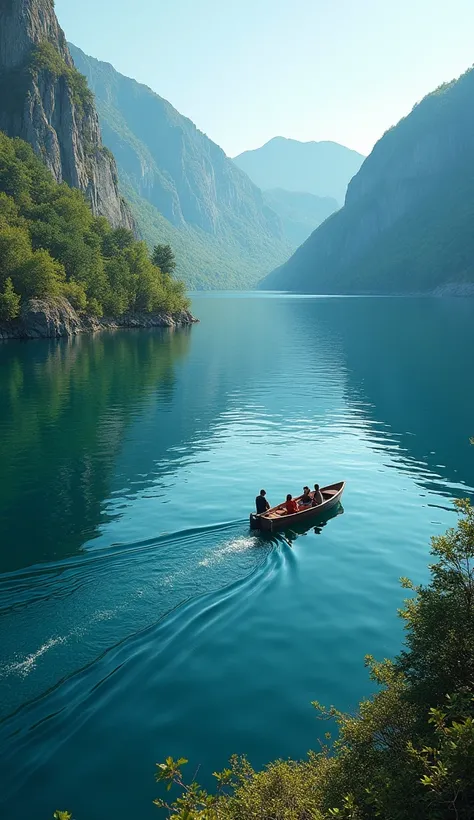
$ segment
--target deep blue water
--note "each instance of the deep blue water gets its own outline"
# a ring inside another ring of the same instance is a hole
[[[179,332],[124,331],[57,342],[6,343],[0,346],[0,748],[2,759],[2,814],[10,820],[50,818],[56,808],[70,809],[77,820],[156,818],[154,764],[169,754],[187,756],[204,781],[234,752],[247,752],[255,766],[277,756],[304,756],[322,732],[310,704],[313,699],[351,710],[370,689],[363,655],[392,656],[399,650],[404,634],[395,612],[404,598],[398,580],[404,574],[418,582],[426,580],[430,538],[455,522],[451,498],[470,494],[474,485],[474,454],[468,440],[474,433],[474,388],[470,376],[474,344],[473,301],[464,300],[289,297],[269,294],[213,294],[193,300],[201,324]],[[248,515],[261,485],[274,503],[308,483],[328,483],[344,478],[347,482],[341,514],[305,534],[262,537],[248,530]]]

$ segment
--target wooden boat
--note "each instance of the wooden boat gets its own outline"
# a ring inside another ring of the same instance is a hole
[[[345,482],[341,481],[331,485],[321,488],[321,492],[323,497],[323,502],[315,507],[308,507],[292,514],[288,514],[284,511],[284,502],[270,509],[266,512],[262,514],[250,514],[250,525],[252,529],[258,529],[272,531],[279,529],[286,529],[297,524],[307,522],[320,517],[339,504],[345,487]],[[300,496],[294,500],[299,502],[302,496]]]

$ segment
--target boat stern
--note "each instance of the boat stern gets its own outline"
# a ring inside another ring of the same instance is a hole
[[[260,516],[256,514],[252,513],[251,512],[249,521],[251,530],[252,529],[257,530],[261,529],[261,527]]]

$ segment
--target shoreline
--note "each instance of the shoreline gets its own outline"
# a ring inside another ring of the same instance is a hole
[[[114,330],[130,328],[168,328],[172,329],[189,326],[199,322],[189,311],[183,310],[173,314],[164,312],[155,314],[137,313],[128,313],[118,317],[107,317],[97,318],[77,313],[67,300],[60,298],[53,300],[32,299],[24,305],[20,317],[8,322],[0,322],[0,341],[45,339],[70,337],[83,333],[94,333],[106,330]]]

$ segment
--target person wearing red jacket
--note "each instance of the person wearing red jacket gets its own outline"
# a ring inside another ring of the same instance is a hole
[[[292,514],[297,512],[298,510],[298,505],[296,501],[292,499],[292,498],[291,494],[287,494],[286,501],[284,505],[287,514]]]

